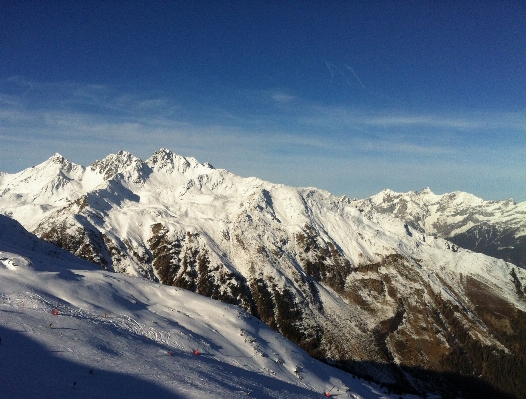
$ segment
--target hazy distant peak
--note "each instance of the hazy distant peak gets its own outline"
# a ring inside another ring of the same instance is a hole
[[[434,194],[429,187],[427,187],[423,188],[421,191],[417,192],[421,195],[423,195]]]
[[[391,195],[395,194],[394,195],[398,194],[398,193],[388,188],[387,188],[383,190],[378,193],[377,195]]]
[[[443,194],[440,198],[441,201],[446,202],[460,203],[465,206],[466,205],[476,206],[484,204],[486,201],[472,194],[466,192],[460,191],[453,191],[455,192]]]

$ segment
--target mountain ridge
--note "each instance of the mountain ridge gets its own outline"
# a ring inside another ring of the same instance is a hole
[[[526,268],[526,202],[516,203],[511,199],[499,201],[486,201],[471,194],[457,191],[440,195],[435,194],[427,187],[425,190],[399,193],[389,190],[384,190],[368,199],[352,201],[354,206],[368,213],[374,212],[391,215],[402,220],[410,227],[424,233],[447,239],[460,246],[511,262],[522,268]]]

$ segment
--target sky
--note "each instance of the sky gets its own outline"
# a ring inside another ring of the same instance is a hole
[[[386,188],[401,192],[430,188],[435,194],[464,190],[485,199],[526,201],[526,3],[522,1],[364,1],[256,1],[34,1],[0,0],[0,171],[14,173],[44,161],[56,152],[84,166],[124,149],[144,160],[161,147],[246,177],[252,176],[292,186],[313,186],[353,198],[366,198]]]

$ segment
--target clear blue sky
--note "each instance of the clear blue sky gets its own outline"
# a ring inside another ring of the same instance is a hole
[[[339,195],[362,198],[387,188],[397,191],[419,190],[427,186],[437,193],[464,190],[486,199],[526,200],[526,1],[191,1],[34,1],[0,0],[0,170],[13,173],[41,162],[56,152],[83,166],[123,148],[144,159],[161,146],[244,176],[253,176],[293,186],[318,186]]]

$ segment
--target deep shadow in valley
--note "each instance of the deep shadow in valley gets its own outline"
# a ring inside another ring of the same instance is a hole
[[[346,362],[326,362],[329,364],[348,372],[352,372],[356,377],[369,382],[376,382],[389,394],[413,394],[425,398],[431,394],[439,394],[444,399],[454,399],[458,398],[471,399],[491,398],[496,399],[526,399],[526,392],[521,392],[514,394],[503,392],[488,382],[476,377],[457,373],[432,371],[417,367],[400,366],[389,363],[381,363],[369,361],[348,361]],[[381,375],[395,377],[397,382],[387,383],[381,380]],[[370,376],[374,374],[377,378]]]

